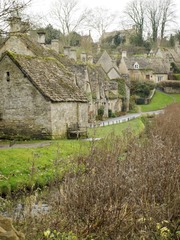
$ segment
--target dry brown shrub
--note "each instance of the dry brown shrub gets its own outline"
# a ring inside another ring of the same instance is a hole
[[[73,231],[78,237],[78,239],[123,240],[130,240],[173,239],[178,240],[178,233],[180,221],[180,120],[180,105],[177,104],[167,108],[164,113],[156,117],[151,125],[151,131],[148,131],[143,138],[134,137],[128,132],[125,133],[123,138],[114,137],[107,140],[100,146],[92,143],[91,154],[87,157],[79,157],[78,162],[80,171],[73,173],[69,173],[64,180],[64,182],[51,200],[52,209],[47,219],[42,220],[42,225],[46,223],[46,228],[56,229],[60,232],[64,232]],[[167,228],[166,236],[163,236],[162,231],[163,227]]]

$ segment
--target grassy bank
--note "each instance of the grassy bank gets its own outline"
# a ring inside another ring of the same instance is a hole
[[[151,111],[158,110],[162,109],[171,104],[176,102],[180,102],[180,94],[166,94],[162,92],[156,91],[156,92],[151,102],[149,103],[151,104],[145,105],[139,105],[142,112],[146,112]]]
[[[58,177],[59,180],[63,178],[65,172],[73,170],[77,168],[69,162],[69,158],[75,158],[78,154],[84,155],[88,152],[90,148],[92,143],[87,141],[77,140],[60,140],[58,141],[51,141],[49,146],[40,147],[36,148],[32,147],[27,148],[23,148],[20,143],[18,148],[14,148],[0,149],[0,194],[7,194],[13,191],[30,189],[35,187],[41,187],[49,183]],[[100,138],[104,138],[112,134],[119,135],[124,131],[130,129],[136,134],[143,129],[143,124],[141,119],[136,119],[129,122],[124,123],[110,126],[91,129],[89,129],[89,137]]]

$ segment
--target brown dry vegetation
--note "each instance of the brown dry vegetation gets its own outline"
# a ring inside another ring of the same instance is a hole
[[[46,217],[42,217],[26,219],[26,224],[21,226],[21,230],[25,232],[28,239],[43,239],[42,234],[47,228],[61,232],[67,232],[72,231],[77,237],[77,239],[124,240],[131,240],[172,239],[176,240],[180,239],[179,231],[180,219],[180,105],[176,104],[167,108],[164,113],[156,117],[141,137],[134,137],[129,133],[125,133],[124,138],[113,137],[110,141],[104,141],[101,147],[97,147],[92,143],[91,154],[87,157],[79,157],[78,162],[79,166],[85,165],[84,169],[75,174],[69,173],[64,180],[63,184],[60,186],[49,202],[52,208],[50,212]],[[29,231],[30,227],[34,231]]]

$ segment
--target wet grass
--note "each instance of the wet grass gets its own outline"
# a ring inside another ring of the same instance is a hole
[[[40,188],[48,184],[51,184],[52,181],[58,177],[58,180],[61,180],[66,172],[72,169],[76,169],[69,160],[79,155],[84,155],[88,153],[90,149],[92,143],[90,141],[76,140],[67,140],[63,140],[55,141],[51,141],[49,145],[42,146],[37,148],[33,147],[32,142],[22,142],[17,144],[15,149],[14,147],[2,148],[0,150],[0,194],[3,195],[18,191],[25,191],[28,189]],[[123,131],[128,131],[129,128],[135,133],[133,134],[137,134],[142,130],[144,126],[140,118],[125,123],[90,129],[88,130],[88,134],[90,138],[105,138],[111,135],[121,135]],[[30,144],[30,148],[23,148],[24,143]],[[34,141],[34,145],[41,143],[38,141]]]

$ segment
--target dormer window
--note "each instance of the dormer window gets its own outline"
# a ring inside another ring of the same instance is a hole
[[[6,72],[6,79],[8,83],[10,80],[10,72]]]
[[[136,62],[134,65],[134,69],[139,69],[139,64]]]

